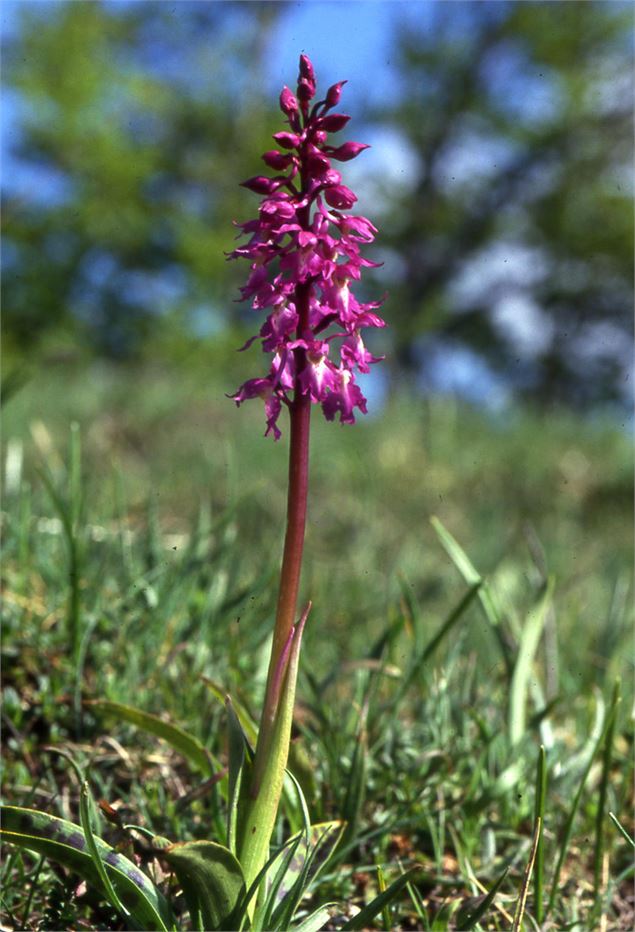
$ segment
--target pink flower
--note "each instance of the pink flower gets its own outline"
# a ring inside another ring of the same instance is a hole
[[[232,397],[236,404],[259,396],[264,402],[268,433],[279,439],[281,433],[277,423],[283,404],[291,408],[295,398],[303,396],[322,406],[325,417],[332,421],[338,412],[342,423],[354,423],[354,408],[366,414],[366,401],[355,380],[355,372],[368,373],[370,365],[381,360],[366,349],[360,330],[385,326],[384,320],[375,312],[382,302],[359,303],[350,286],[361,278],[361,269],[378,265],[360,255],[360,244],[373,242],[377,230],[368,218],[346,214],[358,198],[342,181],[341,174],[331,166],[332,158],[342,163],[357,157],[368,145],[350,141],[335,147],[329,144],[329,134],[341,131],[350,119],[347,115],[327,112],[339,103],[345,80],[329,87],[325,99],[309,106],[316,95],[315,73],[309,58],[302,54],[296,95],[285,86],[280,95],[280,106],[291,130],[275,133],[273,139],[282,150],[269,150],[262,156],[266,166],[278,173],[274,178],[258,175],[242,184],[263,197],[257,219],[237,224],[241,235],[250,239],[227,255],[230,259],[248,259],[251,268],[246,284],[241,289],[241,300],[250,300],[255,311],[271,308],[258,334],[246,342],[244,349],[260,338],[264,352],[273,354],[268,377],[248,380]]]

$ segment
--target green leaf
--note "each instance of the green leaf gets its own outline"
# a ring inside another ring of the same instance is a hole
[[[213,776],[215,771],[212,757],[203,744],[190,734],[179,727],[166,722],[157,716],[114,701],[104,700],[87,700],[86,705],[101,713],[113,715],[120,720],[134,725],[151,734],[164,740],[187,759],[199,770]]]
[[[293,627],[288,644],[288,656],[272,691],[265,697],[265,710],[259,735],[250,790],[254,795],[250,798],[239,827],[240,835],[238,850],[248,886],[252,883],[268,858],[270,843],[282,790],[289,749],[300,649],[303,629],[311,607],[310,601],[304,611],[299,622]]]
[[[90,810],[94,803],[90,794],[88,782],[82,778],[80,789],[80,816],[81,824],[88,850],[107,896],[109,901],[126,919],[130,915],[128,910],[121,900],[110,879],[100,852],[97,845],[97,838],[94,834]]]
[[[396,898],[402,890],[419,870],[419,867],[414,867],[401,875],[383,892],[378,895],[355,916],[342,926],[342,930],[364,930],[368,928],[368,924],[376,915]]]
[[[235,696],[231,699],[233,709],[248,742],[251,746],[255,746],[258,734],[258,729],[256,724],[244,704],[238,701]],[[204,675],[202,679],[205,685],[219,702],[226,706],[227,693],[216,683]]]
[[[251,779],[252,769],[251,764],[253,753],[235,710],[232,700],[227,696],[225,702],[228,719],[228,748],[229,752],[228,773],[228,787],[227,836],[229,848],[233,854],[237,855],[237,842],[240,829],[239,820],[241,809],[241,802],[244,798]]]
[[[519,650],[511,681],[510,692],[509,717],[509,732],[511,745],[517,744],[525,734],[527,696],[534,658],[551,603],[553,591],[553,580],[550,579],[537,605],[528,615],[520,636]]]
[[[481,579],[472,585],[443,622],[437,631],[412,663],[398,690],[394,701],[395,705],[399,704],[413,683],[419,678],[426,663],[442,641],[454,626],[461,618],[481,588],[483,583]]]
[[[613,812],[609,812],[609,817],[620,833],[624,839],[631,847],[635,849],[635,840],[631,837],[627,831],[622,825]]]
[[[106,892],[89,851],[85,836],[80,826],[42,812],[13,806],[3,806],[1,810],[2,826],[0,833],[3,840],[30,851],[41,854],[74,872],[106,897]],[[134,928],[141,930],[157,930],[168,932],[176,928],[169,904],[152,882],[129,860],[114,850],[101,839],[93,836],[96,849],[112,884],[119,898],[129,912]]]
[[[536,921],[540,927],[543,921],[544,906],[543,901],[544,879],[544,827],[545,805],[547,789],[547,766],[545,748],[541,745],[538,758],[536,777],[535,808],[534,819],[536,823],[540,820],[541,829],[539,834],[536,851],[534,882],[534,912]]]
[[[293,927],[294,932],[319,932],[330,918],[330,909],[338,904],[325,904],[314,911],[310,914],[298,925]]]
[[[368,751],[367,720],[369,704],[365,703],[362,708],[360,716],[358,731],[354,748],[342,811],[346,824],[346,833],[345,844],[351,841],[355,836],[358,826],[365,798]]]
[[[597,900],[601,894],[601,887],[602,867],[604,859],[605,841],[605,814],[612,763],[613,745],[617,715],[614,715],[605,735],[602,759],[602,770],[596,814],[594,853],[594,892]],[[614,686],[612,705],[616,707],[620,701],[621,682],[618,678]]]
[[[492,904],[497,893],[507,875],[509,869],[507,866],[487,894],[481,898],[476,906],[470,905],[469,909],[462,909],[457,914],[456,920],[457,928],[463,930],[471,930],[480,920],[485,914]]]
[[[233,928],[233,915],[237,905],[245,890],[245,882],[240,864],[229,849],[210,841],[201,840],[175,844],[159,853],[174,870],[185,893],[193,922],[206,932]]]
[[[508,674],[511,674],[511,661],[509,649],[504,637],[501,626],[502,620],[501,614],[494,600],[489,585],[474,566],[463,549],[436,516],[431,516],[430,521],[442,545],[467,584],[472,587],[480,584],[478,595],[483,611],[497,638]]]
[[[583,791],[595,758],[605,739],[607,734],[612,727],[613,720],[616,715],[620,700],[619,691],[614,691],[610,708],[601,732],[588,759],[579,784],[578,789],[573,799],[565,824],[555,869],[553,875],[549,898],[545,914],[545,919],[554,907],[560,876],[571,838],[575,817],[579,808]]]
[[[49,748],[49,751],[59,754],[69,762],[75,773],[80,787],[80,822],[88,850],[100,879],[108,900],[113,906],[118,911],[126,918],[130,915],[127,909],[120,899],[111,882],[96,844],[93,823],[97,824],[98,818],[93,798],[83,770],[70,753],[62,749]]]

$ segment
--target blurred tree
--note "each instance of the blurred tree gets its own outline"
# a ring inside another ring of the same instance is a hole
[[[633,222],[631,204],[632,17],[630,4],[487,2],[395,4],[396,50],[390,71],[402,82],[400,98],[372,114],[390,156],[405,152],[404,171],[376,182],[372,219],[383,211],[382,238],[386,262],[378,277],[379,289],[388,288],[395,383],[405,373],[417,379],[444,370],[457,349],[485,362],[506,383],[536,399],[581,405],[624,396],[624,374],[630,362],[633,256]],[[224,261],[224,250],[231,248],[230,219],[244,219],[249,209],[236,180],[251,175],[279,122],[275,101],[263,88],[269,32],[287,6],[276,3],[106,2],[27,4],[4,50],[5,102],[18,111],[3,200],[4,245],[3,320],[6,348],[32,349],[49,331],[67,328],[90,348],[117,357],[136,351],[150,335],[213,331],[227,322],[227,300],[244,271]]]
[[[5,43],[5,84],[19,115],[10,164],[18,169],[3,194],[4,240],[4,326],[10,347],[33,348],[51,329],[68,328],[95,350],[116,357],[134,353],[168,315],[186,328],[215,328],[232,291],[232,266],[225,266],[224,251],[232,247],[231,219],[244,219],[246,194],[236,186],[237,178],[250,176],[277,125],[275,102],[263,100],[263,60],[269,31],[278,14],[278,4],[191,3],[109,3],[25,4],[18,27]]]
[[[396,367],[418,378],[431,367],[442,367],[449,351],[461,346],[476,354],[507,382],[541,402],[561,402],[577,405],[626,397],[624,380],[630,363],[633,265],[632,167],[632,8],[630,4],[581,2],[563,3],[487,2],[419,5],[397,31],[395,67],[401,81],[400,103],[370,114],[385,130],[397,162],[407,167],[402,176],[389,171],[380,192],[385,214],[382,229],[390,303]]]

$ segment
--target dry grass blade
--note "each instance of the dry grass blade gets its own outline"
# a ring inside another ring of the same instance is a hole
[[[520,895],[517,902],[512,929],[512,932],[518,932],[521,928],[524,913],[533,869],[535,861],[542,829],[542,818],[538,815],[535,828],[529,860],[523,878]]]

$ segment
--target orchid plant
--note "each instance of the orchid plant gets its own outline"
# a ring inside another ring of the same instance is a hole
[[[270,310],[259,332],[263,351],[273,356],[267,376],[247,380],[233,396],[237,405],[257,396],[265,402],[266,434],[281,438],[278,422],[283,406],[288,409],[290,428],[287,523],[271,657],[240,854],[247,881],[251,882],[265,862],[281,791],[289,744],[298,652],[309,605],[295,624],[307,511],[310,421],[312,406],[319,403],[328,421],[339,413],[341,423],[355,423],[354,408],[366,413],[366,401],[355,379],[356,371],[368,373],[370,364],[380,361],[365,346],[361,330],[385,326],[376,312],[381,302],[360,303],[349,285],[360,278],[362,268],[377,265],[360,254],[360,243],[371,243],[377,230],[367,218],[346,213],[358,200],[331,163],[352,160],[369,146],[351,140],[335,147],[328,138],[345,127],[350,117],[332,111],[339,103],[345,81],[330,86],[324,99],[315,103],[316,81],[311,60],[302,54],[296,95],[285,85],[280,95],[280,106],[290,128],[273,136],[280,148],[267,151],[261,158],[277,174],[273,177],[258,175],[244,182],[245,187],[263,196],[257,219],[238,224],[242,235],[250,235],[248,243],[235,249],[228,258],[249,260],[250,273],[241,295],[255,311]],[[244,350],[259,337],[255,336],[246,342]]]
[[[252,176],[243,186],[262,196],[257,218],[237,225],[248,241],[230,252],[229,259],[248,259],[251,268],[241,296],[256,310],[268,312],[258,334],[246,342],[245,349],[260,337],[264,353],[272,355],[267,375],[247,380],[232,397],[237,405],[257,397],[265,403],[266,435],[281,438],[280,416],[286,407],[290,424],[287,522],[279,591],[265,696],[254,751],[245,733],[244,711],[227,700],[229,762],[226,775],[218,770],[208,750],[188,734],[161,719],[117,703],[96,701],[93,708],[116,716],[168,741],[212,781],[223,781],[227,809],[226,844],[214,840],[173,843],[138,826],[118,825],[123,830],[145,833],[153,855],[163,861],[176,876],[187,901],[192,927],[200,930],[256,928],[318,930],[330,917],[324,905],[297,924],[294,913],[309,883],[336,845],[344,824],[336,821],[312,826],[306,819],[306,804],[301,796],[305,828],[272,854],[269,849],[286,775],[301,637],[312,604],[308,603],[298,619],[298,600],[307,509],[311,406],[318,403],[328,421],[355,422],[355,409],[366,414],[366,401],[355,378],[379,360],[366,348],[361,331],[385,326],[377,311],[381,302],[361,303],[350,286],[360,279],[362,268],[377,265],[361,255],[361,246],[372,242],[377,231],[369,219],[348,213],[357,200],[333,164],[355,159],[368,146],[354,141],[333,145],[329,137],[345,127],[350,117],[333,111],[340,101],[344,81],[332,85],[316,103],[316,80],[311,60],[302,54],[296,94],[284,86],[279,102],[289,128],[273,135],[278,147],[262,155],[265,165],[277,174]],[[81,826],[29,808],[5,807],[2,833],[6,840],[64,864],[100,890],[131,928],[169,930],[178,928],[171,902],[139,867],[96,835],[96,814],[85,772],[71,759],[79,781]],[[362,928],[409,879],[406,872],[343,928]],[[116,812],[105,812],[116,823]]]

